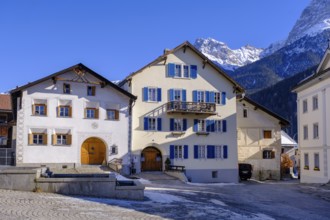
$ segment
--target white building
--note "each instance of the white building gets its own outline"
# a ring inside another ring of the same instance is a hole
[[[266,108],[246,97],[237,102],[237,116],[238,150],[238,161],[241,163],[247,163],[252,164],[253,167],[252,178],[260,180],[272,179],[279,180],[281,176],[280,174],[281,168],[281,128],[290,124],[289,122]]]
[[[300,162],[300,175],[302,183],[327,183],[330,179],[330,117],[329,113],[330,109],[330,49],[328,48],[322,60],[317,69],[315,74],[301,82],[292,91],[297,93],[297,105],[298,133],[298,143],[301,157]]]
[[[93,71],[82,64],[79,64],[66,69],[36,81],[15,89],[11,91],[14,113],[17,123],[16,162],[16,166],[34,166],[38,165],[57,166],[78,166],[82,164],[106,164],[117,158],[123,160],[124,172],[129,172],[128,168],[130,163],[129,156],[130,138],[129,140],[130,106],[136,97],[132,95]]]
[[[193,182],[238,182],[238,176],[236,100],[237,93],[242,93],[243,89],[219,68],[193,46],[188,41],[171,50],[165,50],[163,55],[127,77],[119,85],[138,97],[133,108],[132,119],[132,149],[134,165],[137,172],[148,171],[165,170],[164,162],[167,158],[171,158],[171,165],[184,166],[186,176]]]

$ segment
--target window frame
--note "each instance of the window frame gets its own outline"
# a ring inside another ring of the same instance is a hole
[[[206,124],[206,120],[202,119],[196,119],[198,120],[197,125],[197,132],[207,132]],[[201,128],[203,129],[200,129]]]
[[[305,170],[309,170],[309,154],[308,153],[304,153],[304,168]]]
[[[318,109],[318,95],[316,95],[312,97],[313,108],[313,112],[314,111]]]
[[[174,159],[184,159],[184,145],[174,145]]]
[[[184,131],[183,126],[183,118],[173,118],[173,131],[176,132],[180,132]],[[177,129],[180,128],[182,129]]]
[[[207,145],[198,145],[198,159],[207,159]]]
[[[58,117],[61,117],[66,118],[71,117],[70,114],[70,106],[64,105],[66,106],[59,106],[59,110]],[[62,109],[67,109],[67,115],[61,115],[62,111]]]
[[[275,154],[274,150],[268,149],[263,149],[262,154],[262,159],[275,159]]]
[[[66,134],[55,134],[56,136],[56,145],[68,145],[67,143],[68,139],[68,135]]]
[[[157,118],[155,117],[148,117],[148,131],[157,131]]]
[[[202,90],[196,90],[197,92],[196,99],[197,103],[206,103],[206,96],[205,98],[206,94],[206,91]]]
[[[319,139],[319,124],[318,123],[314,123],[313,126],[313,139]]]
[[[320,171],[320,157],[319,153],[314,153],[314,170],[316,171]]]
[[[214,153],[215,159],[222,159],[223,157],[223,146],[221,145],[215,145],[214,149]]]
[[[308,104],[307,99],[304,99],[302,103],[304,104],[302,104],[303,110],[302,108],[303,111],[301,112],[306,113],[308,112]]]
[[[119,110],[115,109],[106,109],[106,116],[107,118],[105,119],[109,120],[114,121],[119,121]],[[112,112],[113,112],[113,116],[114,116],[113,118],[109,117],[109,113]]]
[[[217,91],[214,91],[214,103],[217,105],[221,105],[221,92]]]
[[[147,102],[158,102],[158,88],[156,87],[147,87],[148,89],[148,98]],[[153,94],[151,91],[153,91],[154,89],[154,98],[156,100],[153,100],[151,99],[152,95],[150,94]]]
[[[86,114],[85,115],[86,117],[84,118],[89,119],[98,119],[98,117],[96,117],[96,113],[97,109],[95,108],[85,108]],[[89,115],[89,111],[93,111],[94,113],[93,112],[94,116],[95,117],[89,117],[90,113]]]
[[[273,130],[263,130],[263,139],[272,139],[273,138],[272,131]]]
[[[47,112],[46,114],[47,109],[47,105],[45,104],[34,104],[34,110],[33,115],[36,116],[47,116]],[[40,114],[40,108],[43,107],[43,114]],[[39,110],[39,111],[37,110],[38,108]]]
[[[243,118],[248,118],[248,109],[247,108],[243,108]]]
[[[303,140],[308,140],[308,125],[304,125],[303,128]]]
[[[91,85],[87,86],[87,96],[95,96],[96,94],[96,86],[89,86]]]

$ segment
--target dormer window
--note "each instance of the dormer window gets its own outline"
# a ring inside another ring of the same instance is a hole
[[[96,91],[96,87],[94,86],[87,86],[87,96],[95,96]]]

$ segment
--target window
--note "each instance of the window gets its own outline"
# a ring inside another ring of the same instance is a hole
[[[98,109],[94,108],[86,108],[85,111],[85,118],[90,119],[98,119],[99,115],[98,117]]]
[[[198,122],[197,126],[198,130],[196,131],[201,132],[206,132],[206,125],[205,120],[198,120]]]
[[[174,148],[174,158],[179,159],[183,159],[184,152],[183,152],[184,150],[182,145],[175,145]]]
[[[212,178],[218,178],[218,171],[212,171]]]
[[[52,144],[57,146],[58,145],[71,145],[71,141],[72,137],[71,134],[65,133],[66,134],[56,133],[52,135]]]
[[[318,96],[314,96],[313,99],[313,110],[317,110],[318,108]]]
[[[46,109],[47,109],[45,104],[34,104],[33,107],[33,115],[40,116],[46,116]]]
[[[308,106],[307,99],[306,99],[304,100],[303,101],[303,113],[306,113],[308,110]]]
[[[62,134],[58,134],[57,136],[56,134],[57,139],[56,143],[58,144],[56,145],[66,145],[67,143],[67,136]]]
[[[198,145],[198,158],[206,158],[206,146],[204,145]]]
[[[221,93],[220,92],[216,92],[214,93],[215,99],[215,104],[221,104]]]
[[[215,120],[215,132],[222,132],[222,127],[223,121],[221,120]]]
[[[47,145],[47,134],[43,133],[33,133],[29,134],[29,145]]]
[[[183,129],[183,120],[181,119],[174,119],[174,131],[182,131]]]
[[[144,120],[144,130],[149,131],[161,131],[162,129],[162,120],[161,118],[151,117],[145,117]]]
[[[304,155],[304,169],[308,170],[309,168],[309,156],[306,152]]]
[[[71,117],[71,107],[69,106],[59,106],[58,109],[59,113],[58,111],[58,116],[61,117]]]
[[[303,127],[303,139],[306,140],[308,139],[308,126],[306,125],[304,126]]]
[[[172,101],[182,101],[182,90],[180,89],[174,89],[174,100]]]
[[[107,119],[110,120],[119,120],[119,111],[114,109],[107,109]]]
[[[94,86],[87,86],[87,96],[95,96],[96,92],[96,87]]]
[[[184,73],[183,71],[183,77],[185,78],[189,78],[189,66],[187,65],[183,65],[183,69]]]
[[[319,153],[315,153],[314,156],[314,170],[319,171],[320,169],[320,168]]]
[[[243,117],[246,118],[248,117],[248,110],[249,109],[245,108],[243,110]]]
[[[222,158],[222,146],[218,145],[220,146],[215,146],[215,158]]]
[[[118,148],[115,144],[114,146],[111,146],[111,155],[118,154]]]
[[[275,157],[275,152],[271,150],[263,150],[263,159],[274,159]]]
[[[175,67],[175,77],[181,77],[182,76],[181,69],[181,64],[176,64]]]
[[[70,94],[71,92],[70,84],[68,84],[64,83],[63,86],[63,93],[66,94]]]
[[[144,87],[143,90],[143,101],[148,102],[160,102],[161,100],[161,88],[151,87]]]
[[[313,124],[313,137],[314,139],[318,139],[319,137],[319,128],[318,123],[314,123],[316,124]]]
[[[197,91],[197,102],[199,102],[204,103],[205,101],[205,92],[203,91]]]
[[[272,137],[272,131],[270,130],[265,130],[264,129],[263,134],[264,139],[271,139]]]

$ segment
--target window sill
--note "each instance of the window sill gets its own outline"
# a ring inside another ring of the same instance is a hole
[[[305,170],[309,170],[309,166],[305,166],[304,169]]]
[[[47,117],[47,115],[33,115],[35,114],[31,115],[31,116],[42,117]]]
[[[105,121],[121,121],[118,119],[105,119]]]
[[[57,144],[55,144],[51,146],[60,147],[68,147],[72,145]]]
[[[100,118],[85,118],[83,119],[90,120],[98,120]]]
[[[316,168],[315,166],[314,171],[320,171],[320,170],[317,166]]]
[[[196,132],[196,135],[202,135],[206,136],[209,135],[209,132]]]
[[[49,146],[45,144],[29,144],[31,145],[27,145],[30,146]]]
[[[57,116],[57,118],[72,118],[72,116]]]

